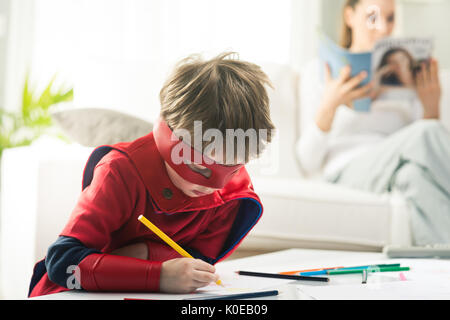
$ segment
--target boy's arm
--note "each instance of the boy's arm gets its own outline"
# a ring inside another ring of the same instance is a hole
[[[119,291],[152,292],[159,291],[159,283],[162,263],[150,261],[129,257],[107,254],[103,254],[96,250],[85,247],[79,240],[69,237],[59,237],[57,241],[49,248],[45,263],[47,270],[49,279],[57,284],[70,289],[84,289],[90,291]],[[74,271],[77,286],[70,279]]]
[[[128,159],[117,159],[109,162],[100,163],[96,166],[91,184],[83,190],[76,204],[66,225],[60,234],[60,236],[72,237],[77,239],[87,247],[102,251],[110,245],[112,241],[111,236],[114,232],[121,228],[131,217],[141,191],[139,188],[138,179],[133,172],[133,168]]]
[[[106,254],[91,254],[81,261],[78,266],[80,271],[79,278],[79,282],[82,288],[89,291],[136,292],[156,292],[160,291],[160,279],[162,262],[149,261],[135,258]]]
[[[120,159],[116,161],[99,164],[94,171],[94,177],[89,187],[85,188],[80,197],[69,221],[57,241],[50,247],[46,259],[46,265],[49,279],[67,288],[67,280],[71,275],[69,270],[74,271],[76,278],[83,289],[90,291],[158,291],[161,263],[102,253],[109,245],[111,241],[111,234],[122,226],[129,219],[136,204],[136,199],[139,195],[139,186],[135,181],[139,181],[133,174],[133,168],[127,159]]]
[[[94,253],[100,253],[100,251],[94,249],[90,249],[86,247],[77,239],[70,237],[59,237],[56,242],[49,247],[45,261],[45,265],[47,270],[48,276],[51,281],[59,285],[68,288],[67,283],[68,277],[72,275],[72,270],[74,266],[76,266],[87,256]]]

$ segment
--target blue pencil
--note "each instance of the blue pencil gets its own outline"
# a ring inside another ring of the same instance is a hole
[[[361,269],[361,270],[365,269],[374,268],[393,267],[398,267],[401,265],[399,264],[379,264],[377,265],[358,266],[352,267],[347,267],[336,269],[337,270],[352,270]],[[322,275],[326,275],[328,270],[324,269],[324,270],[305,272],[299,273],[299,275],[305,276]]]

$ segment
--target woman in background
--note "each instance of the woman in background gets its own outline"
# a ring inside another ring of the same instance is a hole
[[[304,171],[309,175],[320,175],[329,181],[362,190],[379,193],[394,192],[401,193],[411,206],[411,225],[413,233],[413,242],[418,245],[437,243],[450,243],[450,135],[439,122],[441,93],[437,60],[431,59],[429,64],[423,63],[415,74],[412,86],[382,91],[377,79],[363,86],[359,85],[368,76],[365,71],[352,78],[350,66],[344,67],[336,79],[332,78],[329,67],[325,65],[325,84],[320,79],[321,62],[317,60],[308,65],[302,76],[302,92],[301,137],[297,145],[297,155]],[[395,24],[395,0],[347,0],[343,12],[343,28],[341,46],[352,52],[371,51],[378,40],[391,35]],[[371,96],[374,100],[369,113],[353,111],[352,104],[354,100]],[[395,65],[389,64],[374,78],[379,79],[395,71]]]

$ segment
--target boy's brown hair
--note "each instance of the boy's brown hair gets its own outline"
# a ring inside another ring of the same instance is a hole
[[[194,121],[201,121],[203,131],[210,129],[218,129],[225,137],[227,129],[241,129],[245,132],[249,129],[255,129],[259,146],[270,143],[272,139],[272,132],[275,128],[270,118],[269,100],[265,85],[272,87],[267,75],[257,65],[234,58],[235,53],[228,52],[206,61],[197,55],[191,56],[178,63],[173,72],[168,78],[160,92],[161,116],[172,130],[181,129],[188,130],[194,137]],[[246,148],[245,161],[248,162],[250,158],[257,157],[261,154],[262,148],[258,147],[256,154],[251,154],[246,140]],[[267,134],[261,135],[259,130],[265,130]],[[203,142],[203,149],[207,143]]]

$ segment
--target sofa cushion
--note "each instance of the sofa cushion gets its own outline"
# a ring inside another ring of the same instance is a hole
[[[407,205],[402,198],[392,195],[376,195],[322,182],[293,179],[256,178],[252,180],[256,191],[261,198],[265,212],[259,223],[250,234],[244,245],[247,249],[256,249],[279,250],[294,247],[305,247],[350,250],[370,250],[379,251],[385,244],[410,244],[410,237],[409,218]]]
[[[268,93],[270,101],[271,117],[276,129],[275,138],[260,158],[250,163],[247,168],[252,176],[298,178],[302,177],[294,151],[296,140],[296,113],[298,109],[297,92],[298,94],[298,73],[289,66],[276,64],[265,63],[261,64],[263,71],[269,76],[274,88],[268,88]]]
[[[153,127],[152,123],[128,114],[109,109],[95,108],[70,108],[61,108],[52,112],[52,118],[56,123],[71,140],[87,147],[95,147],[103,145],[108,145],[126,141],[132,141],[149,133]]]

